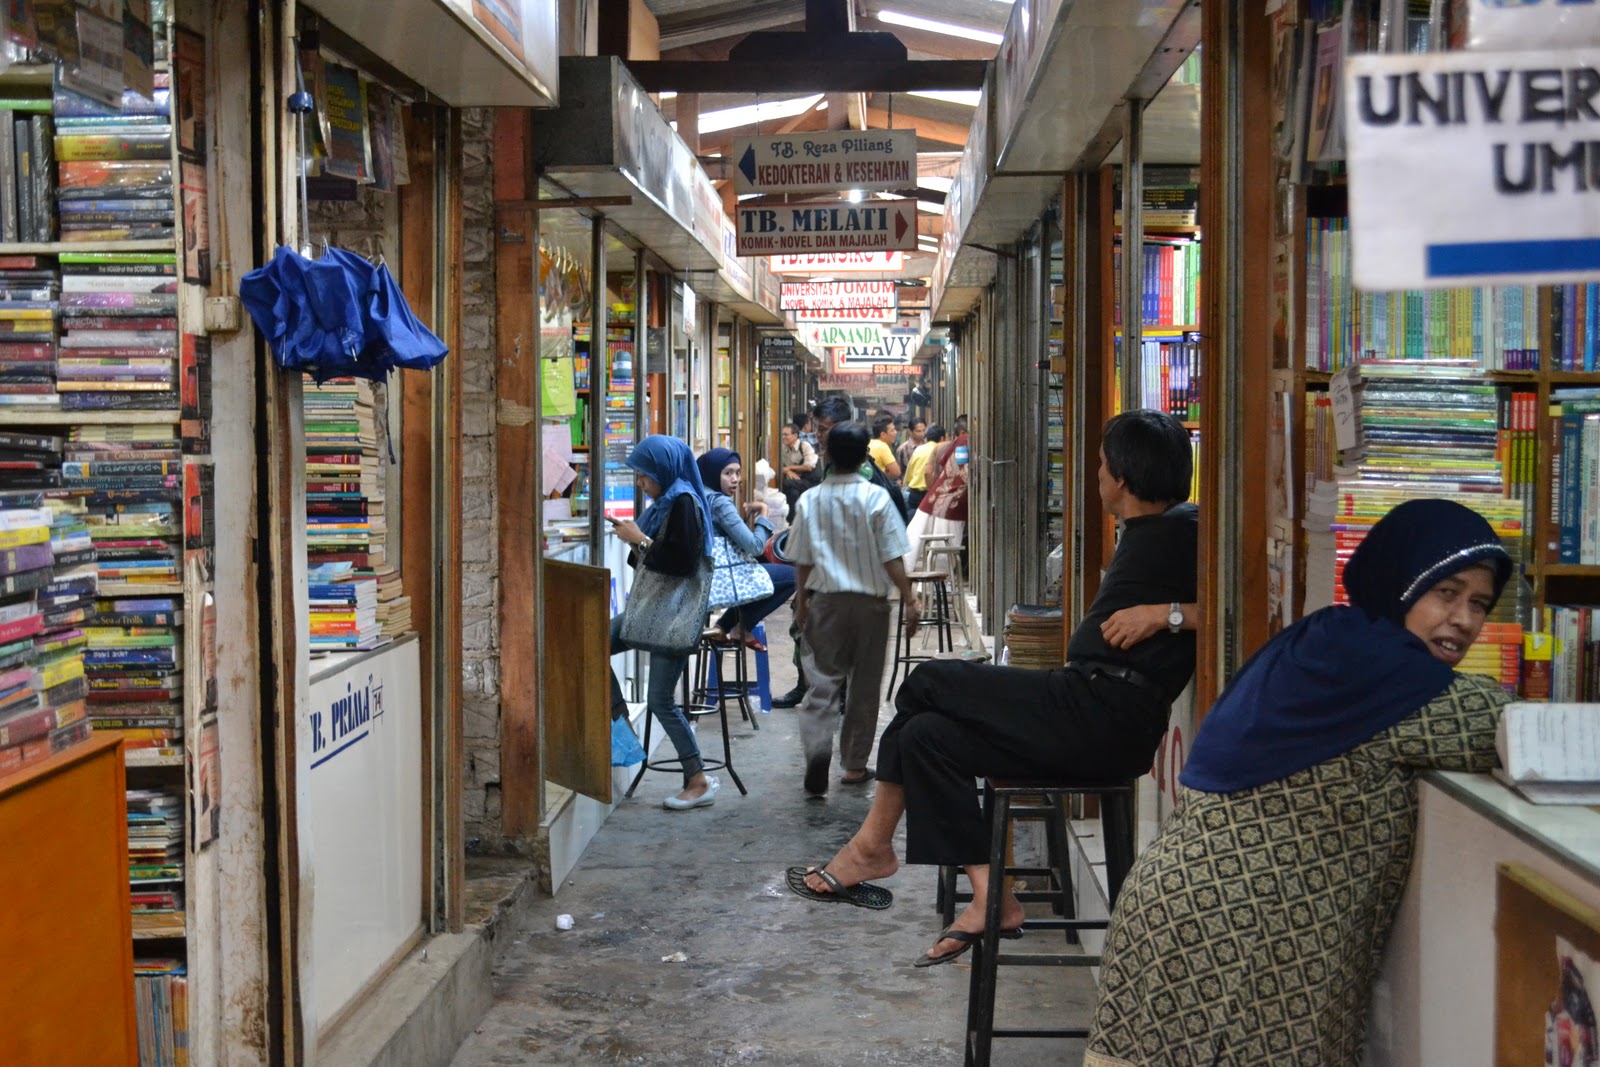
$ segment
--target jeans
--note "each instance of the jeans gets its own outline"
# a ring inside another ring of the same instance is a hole
[[[729,609],[717,620],[716,626],[727,634],[736,622],[747,635],[768,615],[790,599],[796,588],[796,573],[792,566],[780,564],[760,563],[761,567],[767,572],[774,588],[774,593],[763,599]]]
[[[685,785],[703,770],[703,760],[686,716],[676,703],[676,691],[687,664],[689,654],[673,655],[653,652],[648,654],[647,711],[655,716],[675,748],[682,767]],[[612,717],[618,717],[618,710],[626,715],[626,704],[614,668],[611,673]],[[611,620],[610,637],[610,650],[613,655],[632,649],[620,636],[621,616]]]

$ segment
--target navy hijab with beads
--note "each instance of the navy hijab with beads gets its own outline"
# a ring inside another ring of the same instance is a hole
[[[1346,565],[1343,578],[1352,606],[1323,608],[1277,634],[1246,663],[1203,721],[1179,781],[1204,792],[1233,792],[1275,781],[1343,753],[1397,723],[1439,696],[1453,683],[1454,671],[1430,653],[1423,641],[1405,629],[1404,620],[1411,607],[1438,582],[1469,567],[1486,564],[1493,569],[1496,600],[1512,572],[1512,563],[1494,530],[1480,515],[1452,501],[1425,498],[1400,504],[1374,525]]]

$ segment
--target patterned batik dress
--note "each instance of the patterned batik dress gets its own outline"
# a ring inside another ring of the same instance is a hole
[[[1225,795],[1184,790],[1181,805],[1125,882],[1110,927],[1085,1067],[1291,1067],[1334,1067],[1361,1063],[1370,990],[1410,867],[1418,815],[1414,778],[1423,769],[1483,771],[1496,765],[1493,744],[1499,709],[1511,698],[1490,679],[1458,674],[1450,689],[1417,712],[1343,755],[1264,786]]]

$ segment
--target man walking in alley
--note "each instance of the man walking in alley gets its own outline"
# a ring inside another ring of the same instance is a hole
[[[910,417],[908,424],[908,431],[905,439],[895,450],[895,455],[902,472],[902,476],[909,470],[910,460],[916,449],[924,443],[928,423],[920,418]]]
[[[888,492],[859,473],[867,457],[869,431],[859,423],[845,421],[828,429],[825,445],[830,468],[822,483],[800,499],[787,549],[797,568],[796,626],[800,633],[802,663],[810,688],[800,706],[800,732],[806,763],[804,788],[815,797],[828,791],[838,701],[844,700],[844,720],[840,731],[841,783],[854,786],[873,779],[867,763],[874,739],[889,631],[891,589],[899,589],[908,633],[915,634],[919,618],[916,599],[901,558],[908,549],[905,529]]]
[[[890,481],[898,481],[903,468],[895,456],[894,443],[897,437],[897,431],[895,417],[887,413],[881,413],[872,420],[872,439],[869,443],[869,453],[873,461]]]

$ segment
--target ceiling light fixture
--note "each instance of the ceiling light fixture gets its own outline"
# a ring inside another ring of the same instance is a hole
[[[1004,39],[1001,34],[962,25],[924,18],[890,10],[880,10],[875,17],[882,22],[997,45]]]
[[[750,125],[769,120],[794,117],[812,109],[823,99],[821,94],[806,97],[766,102],[700,113],[699,130],[702,135]]]

